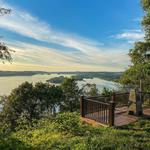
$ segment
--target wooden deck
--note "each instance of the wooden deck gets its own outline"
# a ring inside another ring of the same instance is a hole
[[[138,117],[137,116],[129,115],[128,116],[127,112],[124,112],[120,113],[115,113],[115,118],[114,125],[117,126],[121,126],[130,124],[137,121],[138,119]]]
[[[123,108],[119,108],[115,110],[115,118],[114,125],[117,126],[122,126],[127,125],[133,123],[137,121],[139,117],[132,115],[128,115],[127,112],[127,107],[121,107]],[[103,124],[102,124],[97,121],[86,118],[82,118],[82,122],[83,121],[94,126],[108,126]],[[150,118],[150,108],[144,108],[143,111],[144,114],[143,117],[147,117]]]
[[[144,111],[144,115],[148,117],[149,119],[150,117],[150,108],[145,108]]]

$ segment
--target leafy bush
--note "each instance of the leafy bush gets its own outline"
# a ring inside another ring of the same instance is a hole
[[[88,126],[84,124],[80,121],[80,117],[78,113],[74,112],[75,113],[71,113],[67,112],[68,113],[61,113],[57,115],[55,122],[56,128],[57,126],[58,131],[64,131],[64,132],[76,135],[83,135]]]
[[[24,82],[18,88],[14,89],[8,97],[3,103],[3,107],[1,112],[0,113],[0,121],[3,120],[8,124],[12,125],[11,126],[12,131],[18,124],[17,120],[19,120],[23,117],[26,120],[31,124],[33,121],[33,120],[42,118],[46,113],[52,114],[51,115],[56,113],[56,109],[60,104],[63,97],[63,94],[61,88],[57,86],[52,85],[45,83],[36,83],[34,86],[32,83]]]
[[[135,124],[118,128],[111,128],[97,127],[97,128],[86,125],[81,122],[80,117],[78,113],[64,113],[56,115],[56,118],[48,119],[42,119],[35,123],[31,126],[23,128],[24,124],[20,124],[21,128],[13,132],[7,133],[0,132],[0,150],[30,150],[69,150],[67,149],[76,150],[140,150],[138,149],[145,150],[149,150],[150,146],[150,135],[147,129],[149,128],[150,124],[150,120],[140,120]]]

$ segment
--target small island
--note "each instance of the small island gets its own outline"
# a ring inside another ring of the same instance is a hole
[[[46,80],[48,82],[56,84],[59,84],[63,82],[65,78],[64,76],[58,76],[60,77],[56,77]]]
[[[76,72],[72,73],[75,75],[71,76],[77,81],[83,81],[85,79],[91,79],[96,78],[105,79],[103,80],[118,82],[119,79],[122,74],[122,72]],[[61,73],[62,75],[58,77],[54,77],[47,80],[47,82],[53,83],[56,84],[60,84],[64,81],[65,77],[64,75],[63,77],[63,73]],[[67,74],[72,74],[71,72],[66,72],[68,73],[64,73]]]

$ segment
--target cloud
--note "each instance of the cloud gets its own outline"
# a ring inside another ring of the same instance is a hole
[[[35,39],[41,41],[49,43],[52,43],[60,45],[64,47],[67,47],[75,49],[80,51],[84,53],[88,53],[90,51],[99,51],[99,46],[103,44],[100,42],[82,37],[75,34],[63,33],[59,31],[54,30],[51,26],[43,21],[42,21],[36,17],[33,16],[27,12],[17,8],[9,5],[5,3],[3,3],[4,6],[12,9],[12,13],[9,17],[8,15],[2,17],[0,23],[0,27],[17,33],[21,35]]]
[[[24,70],[36,70],[55,71],[122,71],[128,65],[129,59],[127,55],[121,52],[113,52],[115,53],[109,52],[97,53],[87,55],[83,55],[80,53],[74,53],[62,52],[58,49],[54,49],[27,43],[16,41],[7,41],[9,47],[17,52],[13,53],[13,57],[14,59],[13,64],[10,64],[0,65],[0,67],[5,67],[0,69],[4,70],[6,69],[19,70],[17,69]]]
[[[103,43],[80,36],[76,34],[66,33],[56,30],[49,25],[45,22],[27,12],[16,7],[10,5],[3,2],[3,6],[7,7],[12,9],[12,15],[6,16],[1,17],[0,24],[0,28],[2,28],[26,37],[27,37],[43,42],[48,43],[50,47],[52,43],[60,46],[61,48],[58,49],[50,48],[42,46],[38,46],[34,44],[17,41],[13,41],[9,40],[7,42],[11,48],[17,52],[13,55],[14,59],[14,63],[11,65],[7,63],[6,68],[10,68],[18,70],[18,69],[23,70],[23,69],[28,70],[33,69],[31,70],[36,70],[59,71],[59,70],[66,71],[72,70],[73,71],[120,71],[129,65],[129,58],[126,53],[127,53],[127,49],[107,48],[102,48]],[[127,38],[127,35],[121,35],[117,38]],[[67,51],[62,50],[67,47]],[[0,3],[1,6],[1,0]]]
[[[139,30],[128,30],[124,32],[113,36],[114,37],[117,39],[127,40],[127,41],[131,42],[132,41],[136,41],[143,40],[145,35],[144,32],[145,31]]]

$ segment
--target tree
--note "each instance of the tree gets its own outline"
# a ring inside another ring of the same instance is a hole
[[[96,84],[90,84],[88,83],[84,85],[82,89],[82,91],[83,95],[88,96],[99,96],[99,92],[96,86]]]
[[[0,96],[0,112],[1,112],[6,101],[7,97],[8,96]]]
[[[62,103],[60,109],[61,107],[61,111],[71,111],[69,112],[77,111],[79,108],[79,104],[80,106],[79,100],[81,92],[81,91],[78,86],[76,81],[73,77],[71,78],[65,78],[62,84],[61,85],[62,90],[64,94],[64,101]]]
[[[18,87],[19,88],[14,89],[8,97],[3,106],[2,112],[1,115],[4,121],[10,124],[12,129],[14,129],[17,125],[17,120],[22,116],[31,124],[34,119],[39,119],[46,113],[51,113],[51,114],[55,113],[56,107],[59,106],[61,100],[63,96],[61,88],[47,83],[39,83],[35,84],[35,86],[31,83],[26,82],[22,84]]]
[[[0,60],[1,58],[4,62],[4,60],[8,60],[10,63],[12,60],[11,53],[9,53],[13,50],[11,50],[2,42],[0,42]],[[11,9],[1,8],[0,9],[0,15],[2,16],[8,14],[12,13],[11,12]]]
[[[25,82],[17,88],[12,91],[10,95],[9,95],[7,100],[5,104],[4,103],[3,112],[5,121],[10,123],[11,124],[11,128],[15,128],[17,123],[17,119],[22,115],[24,115],[25,118],[31,122],[33,118],[38,117],[39,115],[36,109],[36,105],[37,103],[38,102],[34,101],[33,89],[33,85],[31,83]]]
[[[51,85],[48,83],[44,83],[38,82],[40,83],[36,83],[34,89],[34,93],[36,98],[38,98],[41,103],[40,105],[42,110],[41,111],[51,112],[49,113],[54,114],[56,113],[56,109],[58,109],[63,99],[63,92],[61,88],[59,86]]]
[[[0,42],[0,59],[3,60],[4,63],[4,60],[8,60],[10,63],[12,61],[12,57],[10,51],[11,51],[4,43]]]
[[[113,90],[111,90],[108,88],[104,87],[102,91],[101,90],[101,95],[106,96],[108,96],[112,94],[113,92]]]
[[[144,80],[144,83],[149,83],[150,81],[150,58],[149,60],[146,56],[147,51],[150,51],[150,1],[148,0],[141,0],[141,3],[145,12],[146,15],[144,17],[142,21],[142,25],[145,31],[145,41],[141,42],[142,41],[136,42],[135,41],[134,47],[129,51],[129,55],[131,59],[131,63],[132,63],[130,67],[125,71],[120,80],[121,83],[125,85],[128,85],[134,87],[139,87],[139,81],[140,79]],[[145,84],[144,85],[145,91],[150,90],[149,85]]]

